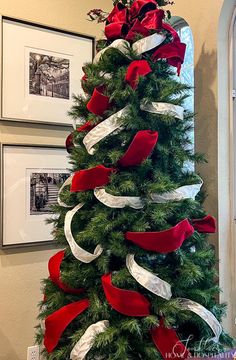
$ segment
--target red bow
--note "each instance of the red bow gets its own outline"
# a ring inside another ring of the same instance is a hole
[[[164,17],[164,11],[157,8],[156,0],[137,0],[133,2],[133,3],[130,9],[129,9],[121,3],[119,3],[115,6],[110,14],[107,19],[107,24],[105,28],[105,34],[108,40],[114,40],[120,38],[124,38],[131,41],[134,40],[135,34],[141,34],[145,36],[149,35],[149,30],[156,30],[162,28],[162,21]]]
[[[134,316],[141,317],[150,315],[150,304],[148,300],[141,294],[135,291],[126,290],[115,287],[112,283],[111,274],[107,274],[102,276],[102,283],[105,295],[109,304],[118,312],[127,316]]]

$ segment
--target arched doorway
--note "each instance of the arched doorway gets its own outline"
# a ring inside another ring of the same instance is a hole
[[[233,35],[236,0],[224,0],[219,20],[218,29],[218,220],[219,248],[219,256],[220,260],[219,267],[219,276],[220,286],[223,290],[220,296],[220,302],[228,302],[227,318],[225,320],[225,327],[231,334],[236,335],[235,319],[236,317],[236,226],[234,219],[233,205],[232,198],[234,196],[233,183],[234,179],[233,172],[234,167],[233,163],[234,161],[233,144],[236,133],[233,136],[233,103],[232,94],[233,84],[232,80],[233,68]]]

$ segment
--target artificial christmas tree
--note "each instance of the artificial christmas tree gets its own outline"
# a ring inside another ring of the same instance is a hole
[[[55,212],[59,215],[54,221],[54,239],[65,248],[49,260],[49,278],[44,280],[44,300],[41,305],[40,319],[45,323],[38,328],[37,341],[45,345],[44,353],[47,360],[58,360],[107,359],[111,360],[140,359],[144,360],[178,358],[186,358],[192,355],[205,356],[222,352],[226,346],[232,346],[232,339],[222,331],[220,322],[225,311],[225,305],[219,305],[216,300],[219,289],[216,281],[215,258],[214,251],[207,241],[206,234],[215,232],[215,219],[205,213],[202,204],[204,196],[201,191],[202,179],[194,172],[187,171],[183,164],[187,161],[204,161],[204,157],[189,150],[189,132],[193,115],[184,110],[183,105],[189,88],[176,80],[175,73],[180,73],[185,53],[185,44],[181,43],[177,32],[166,22],[171,14],[163,9],[171,2],[163,0],[114,1],[114,9],[107,15],[101,10],[90,11],[90,18],[105,22],[106,39],[98,43],[99,50],[92,64],[85,64],[82,85],[86,96],[75,96],[75,104],[71,111],[72,117],[83,121],[68,138],[66,143],[70,158],[72,174],[60,190]]]

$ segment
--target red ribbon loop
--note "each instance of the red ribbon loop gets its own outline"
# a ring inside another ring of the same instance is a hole
[[[148,11],[154,10],[157,8],[157,4],[155,0],[138,0],[134,1],[130,9],[130,16],[132,19],[136,17],[145,15]]]
[[[146,29],[153,30],[157,30],[162,28],[162,22],[165,14],[163,10],[159,9],[154,9],[156,10],[149,11],[145,16],[141,23]]]
[[[107,23],[111,23],[115,21],[113,20],[116,19],[118,14],[120,14],[118,13],[125,9],[126,11],[126,6],[124,5],[120,2],[118,3],[117,3],[107,18]]]
[[[148,300],[141,294],[135,291],[125,290],[116,287],[112,285],[111,274],[102,275],[102,283],[105,295],[108,302],[116,311],[124,315],[129,316],[134,316],[141,317],[150,315],[150,304]]]
[[[109,97],[105,96],[101,91],[101,89],[97,88],[95,88],[92,96],[87,105],[87,109],[91,112],[95,114],[95,115],[102,116],[105,110],[107,110],[109,106]]]
[[[113,172],[117,172],[115,168],[107,168],[102,165],[101,165],[96,166],[96,167],[84,170],[77,171],[74,175],[72,179],[72,183],[70,191],[73,192],[85,191],[90,189],[94,189],[97,187],[103,186],[108,184],[110,180],[110,176]]]
[[[145,28],[138,19],[136,19],[133,25],[129,31],[126,37],[126,40],[131,41],[133,41],[138,33],[144,36],[145,37],[149,35],[149,30]]]
[[[175,330],[170,328],[165,328],[161,321],[160,326],[155,328],[151,330],[151,333],[152,339],[155,345],[160,352],[163,358],[163,359],[167,360],[172,359],[185,359],[191,356],[190,352],[188,350],[180,340]]]
[[[74,294],[78,295],[85,291],[83,288],[78,289],[74,289],[69,287],[61,281],[60,276],[61,275],[60,271],[60,267],[62,262],[64,258],[65,252],[66,251],[62,250],[57,253],[50,258],[48,264],[48,268],[50,276],[51,281],[55,284],[62,290],[67,293]]]
[[[149,156],[156,144],[158,139],[158,133],[154,131],[148,130],[144,130],[137,132],[127,151],[126,152],[118,162],[118,165],[124,167],[131,166],[135,166],[140,164]]]
[[[45,327],[44,344],[48,352],[52,352],[57,345],[63,332],[70,323],[79,315],[89,307],[89,303],[88,299],[84,299],[74,303],[64,306],[60,309],[49,315],[45,320]]]
[[[192,220],[192,224],[195,230],[196,230],[200,233],[215,233],[216,231],[216,220],[213,216],[209,215],[208,215],[201,219],[194,219]]]
[[[114,40],[118,38],[125,38],[129,31],[129,26],[127,23],[117,22],[118,23],[114,23],[108,24],[105,28],[105,36],[110,40]]]
[[[168,24],[164,22],[163,21],[162,26],[163,28],[169,32],[170,32],[173,38],[173,41],[176,42],[180,42],[180,38],[177,32],[173,27]]]
[[[129,84],[132,88],[132,89],[136,89],[138,85],[139,77],[141,76],[145,76],[151,72],[152,71],[149,64],[147,60],[135,60],[128,67],[125,79]]]
[[[125,238],[130,241],[142,248],[146,250],[156,252],[163,253],[167,253],[172,252],[176,250],[181,247],[182,243],[187,239],[194,233],[194,229],[187,219],[180,222],[175,226],[167,230],[156,232],[125,232]]]
[[[153,53],[152,57],[153,61],[156,61],[160,59],[166,59],[170,66],[171,65],[178,68],[178,75],[180,74],[181,64],[183,64],[185,55],[186,48],[186,44],[175,41],[176,42],[170,43],[169,43],[160,47]]]

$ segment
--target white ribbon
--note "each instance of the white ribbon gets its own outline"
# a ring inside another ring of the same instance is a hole
[[[184,112],[184,108],[180,106],[168,103],[158,102],[153,102],[141,101],[140,108],[142,110],[148,112],[157,114],[168,115],[173,116],[181,120],[183,120]]]
[[[164,41],[166,37],[162,34],[158,34],[156,33],[144,38],[137,41],[132,45],[132,49],[138,54],[136,55],[140,55],[145,52],[149,51],[158,46]],[[119,50],[124,56],[129,57],[128,55],[130,46],[129,42],[123,39],[118,39],[114,41],[110,44],[110,45],[98,52],[94,58],[93,63],[98,63],[101,57],[108,49],[113,48]]]
[[[208,310],[203,306],[198,303],[188,299],[184,298],[179,298],[178,300],[183,310],[189,310],[193,312],[202,318],[209,326],[212,330],[214,332],[215,336],[212,340],[218,342],[222,329],[221,325],[214,315]]]
[[[158,46],[164,41],[166,37],[162,34],[159,34],[155,33],[151,35],[141,39],[137,41],[132,45],[132,49],[139,55],[148,51],[149,51]]]
[[[119,196],[115,196],[108,193],[106,191],[104,188],[95,188],[94,193],[95,197],[102,203],[107,206],[111,208],[123,208],[126,206],[136,209],[141,209],[144,207],[144,203],[140,197]],[[161,195],[155,194],[151,194],[150,196],[153,203],[165,203],[169,201],[178,201],[190,198],[194,200],[201,187],[203,183],[202,181],[200,184],[196,184],[183,186],[178,188],[174,191],[165,193]]]
[[[173,191],[164,193],[160,195],[156,194],[151,194],[151,199],[152,199],[154,203],[165,203],[169,201],[181,201],[181,200],[190,198],[194,200],[196,196],[200,190],[203,183],[201,179],[201,183],[197,184],[189,185],[182,186]]]
[[[73,217],[78,210],[82,208],[84,204],[80,203],[71,210],[67,212],[66,217],[65,215],[64,231],[66,239],[70,247],[72,254],[79,260],[84,263],[89,263],[91,262],[100,256],[103,250],[101,246],[99,245],[96,247],[93,254],[85,250],[78,245],[75,240],[72,233],[71,229],[71,225]]]
[[[150,272],[140,266],[136,263],[134,259],[134,255],[128,254],[126,258],[126,265],[130,273],[135,279],[138,283],[148,290],[156,295],[168,300],[172,297],[171,288],[170,284],[166,282]]]
[[[123,208],[126,206],[128,206],[135,209],[141,209],[145,206],[144,205],[142,201],[141,198],[137,197],[119,196],[114,196],[110,194],[107,193],[104,188],[95,188],[94,193],[95,197],[102,203],[107,206],[111,208]]]
[[[66,180],[63,184],[59,190],[58,195],[57,201],[59,205],[66,208],[70,208],[74,206],[72,205],[73,206],[69,205],[66,204],[60,200],[60,195],[62,192],[62,190],[66,187],[64,186],[68,186],[71,185],[73,176],[72,174],[70,177],[66,179]]]
[[[106,331],[106,330],[109,326],[109,321],[105,320],[104,321],[100,321],[88,327],[88,328],[80,339],[76,344],[72,350],[70,355],[70,359],[73,360],[81,360],[85,359],[86,355],[92,347],[94,343],[95,337],[99,334]]]
[[[127,106],[100,123],[95,127],[84,137],[83,142],[89,154],[93,155],[95,151],[96,150],[92,147],[104,138],[113,132],[118,129],[121,129],[122,127],[119,121],[121,117],[126,116],[130,107],[128,104]]]

